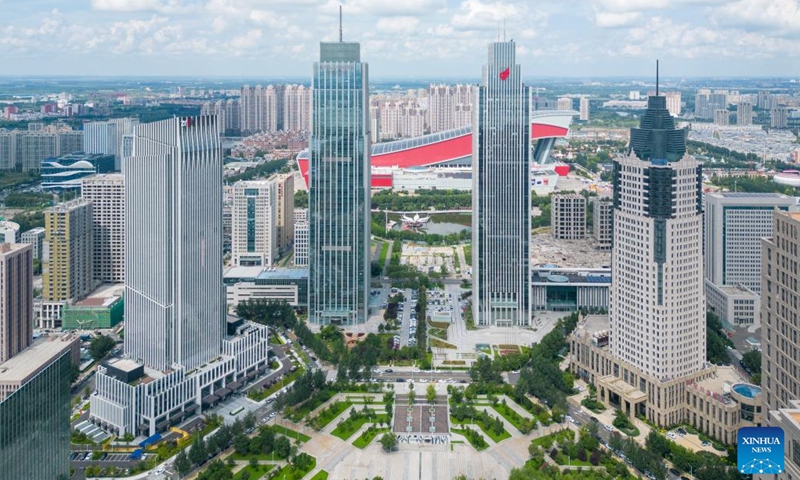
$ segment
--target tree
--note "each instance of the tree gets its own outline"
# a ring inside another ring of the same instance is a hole
[[[752,374],[761,374],[761,352],[757,350],[750,350],[742,355],[742,365],[745,370]]]
[[[98,361],[105,357],[114,347],[115,343],[114,339],[108,336],[100,335],[91,340],[89,347],[89,353],[95,361]]]
[[[192,464],[197,465],[201,464],[206,458],[207,454],[204,441],[202,436],[196,435],[189,451],[188,457]]]
[[[177,472],[180,477],[185,476],[191,469],[192,465],[189,459],[186,454],[185,450],[181,450],[175,457],[174,465]]]
[[[275,440],[274,447],[276,455],[280,458],[287,458],[291,451],[291,445],[289,441],[286,437],[282,436],[278,436]]]
[[[614,451],[618,451],[622,450],[623,446],[623,441],[621,435],[617,432],[612,432],[609,437],[609,447]]]
[[[241,455],[245,455],[249,453],[250,447],[250,440],[245,434],[241,433],[234,437],[233,443],[235,451]]]
[[[410,406],[414,404],[415,396],[415,391],[412,389],[410,389],[408,393],[408,405]]]
[[[258,467],[259,463],[259,462],[258,458],[254,456],[250,458],[249,463],[250,467],[251,467],[254,469]]]
[[[646,439],[646,446],[649,451],[654,453],[660,457],[666,457],[670,452],[670,442],[663,436],[654,429],[651,430]]]
[[[426,398],[429,404],[435,404],[436,396],[437,395],[435,386],[431,384],[430,383],[427,387],[426,392]]]
[[[391,452],[396,448],[398,443],[395,435],[390,433],[385,433],[380,440],[382,447],[385,452]]]

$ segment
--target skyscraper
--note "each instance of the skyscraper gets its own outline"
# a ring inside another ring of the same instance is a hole
[[[152,435],[212,406],[268,371],[269,333],[267,327],[247,322],[237,322],[235,332],[225,329],[225,294],[222,271],[222,158],[215,116],[170,119],[138,126],[133,137],[133,153],[125,167],[125,288],[125,358],[112,360],[98,367],[95,392],[91,397],[91,421],[120,436],[130,433]]]
[[[225,302],[222,278],[222,159],[214,116],[170,119],[138,126],[133,140],[133,156],[125,167],[125,236],[126,240],[125,277],[125,314],[126,322],[125,351],[129,356],[159,370],[165,370],[176,364],[192,369],[219,356],[225,316]]]
[[[666,108],[666,98],[662,96],[649,96],[647,109],[638,128],[632,128],[629,155],[614,160],[614,196],[612,270],[614,274],[611,290],[609,313],[612,332],[611,351],[614,356],[632,365],[649,377],[666,381],[696,372],[703,367],[705,360],[705,299],[703,293],[703,214],[701,184],[702,166],[695,158],[686,156],[686,130],[676,128]]]
[[[482,83],[478,90],[473,129],[473,196],[472,241],[474,254],[473,301],[474,316],[479,325],[526,326],[531,322],[530,237],[531,229],[530,184],[530,130],[528,90],[522,83],[521,66],[515,63],[515,42],[492,42],[488,48],[488,63],[483,69]]]
[[[320,43],[320,61],[315,63],[312,84],[312,135],[310,140],[309,237],[309,321],[316,323],[356,324],[366,321],[368,314],[369,285],[370,183],[370,148],[368,82],[368,65],[360,60],[360,44],[351,42]]]
[[[292,243],[292,239],[294,234],[294,211],[295,207],[294,194],[294,173],[281,174],[273,176],[277,186],[276,229],[277,235],[276,239],[277,248],[281,255],[288,251]]]
[[[762,346],[762,386],[764,390],[764,406],[770,413],[779,409],[792,407],[790,401],[800,399],[800,362],[797,355],[798,343],[798,333],[797,320],[800,315],[800,274],[798,274],[798,251],[800,251],[800,212],[788,212],[775,210],[773,214],[773,224],[771,236],[762,240],[761,274],[762,278],[761,294]]]
[[[278,208],[277,193],[277,182],[274,178],[268,180],[246,181],[236,182],[233,187],[232,202],[232,215],[231,236],[232,262],[234,266],[270,266],[277,257],[277,212]]]
[[[125,240],[124,227],[125,199],[124,178],[122,174],[102,174],[83,178],[81,188],[81,196],[92,202],[93,234],[93,266],[95,279],[103,283],[123,283],[125,278]]]
[[[33,255],[31,245],[2,243],[0,247],[0,363],[4,362],[30,345],[32,341],[33,316]]]

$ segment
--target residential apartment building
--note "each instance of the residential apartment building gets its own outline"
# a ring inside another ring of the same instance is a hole
[[[103,174],[82,178],[81,195],[92,203],[93,237],[93,254],[94,276],[97,281],[103,283],[123,283],[125,276],[125,237],[124,226],[125,204],[125,193],[124,176],[120,174]]]
[[[739,102],[737,106],[737,125],[743,126],[747,126],[752,125],[753,121],[753,105],[749,102]]]
[[[579,114],[579,119],[582,121],[589,121],[590,111],[590,101],[588,97],[583,96],[580,98],[579,105],[580,109]]]
[[[83,132],[50,127],[44,130],[8,130],[0,129],[0,170],[17,169],[24,171],[38,171],[42,161],[48,158],[55,157],[83,150]]]
[[[573,110],[573,100],[570,98],[566,97],[562,97],[557,100],[557,110]]]
[[[292,245],[294,233],[294,207],[295,203],[294,198],[294,173],[280,174],[273,176],[277,186],[276,227],[276,244],[279,254],[282,255],[289,251]]]
[[[714,124],[721,126],[729,126],[729,117],[730,115],[728,109],[715,109],[714,112]]]
[[[34,314],[33,307],[33,254],[31,245],[2,243],[0,247],[0,363],[4,362],[31,345]]]
[[[287,85],[284,91],[283,104],[283,128],[286,131],[301,132],[306,132],[310,130],[311,108],[311,89],[303,85]]]
[[[309,226],[307,214],[308,209],[296,209],[294,217],[294,249],[293,262],[296,267],[307,267],[309,260]]]
[[[478,89],[473,131],[473,197],[472,201],[473,295],[473,312],[476,324],[499,326],[530,326],[532,314],[530,256],[531,210],[530,198],[531,184],[530,113],[529,91],[522,81],[521,67],[515,60],[516,45],[513,41],[490,43],[488,47],[488,62],[483,68],[482,81]]]
[[[586,237],[586,222],[587,201],[584,196],[577,194],[553,194],[551,197],[551,232],[554,239],[559,240],[571,240],[582,239]]]
[[[776,107],[771,109],[770,114],[770,128],[788,128],[788,108],[782,107]]]
[[[610,250],[612,245],[612,230],[613,208],[613,203],[611,197],[594,197],[592,200],[593,209],[592,213],[593,217],[592,227],[593,231],[593,236],[595,243],[595,248],[602,250]]]
[[[94,253],[93,246],[94,240],[92,216],[92,203],[81,197],[74,200],[56,205],[45,210],[45,238],[43,248],[44,252],[42,264],[43,280],[43,299],[40,315],[40,328],[54,328],[60,324],[61,309],[66,302],[81,299],[90,293],[95,286],[94,275]]]

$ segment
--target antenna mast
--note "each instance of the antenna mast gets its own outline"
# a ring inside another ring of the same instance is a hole
[[[659,94],[659,61],[657,58],[656,63],[656,96],[660,95]]]
[[[340,4],[339,11],[339,38],[341,44],[343,41],[343,37],[342,18],[342,7]]]

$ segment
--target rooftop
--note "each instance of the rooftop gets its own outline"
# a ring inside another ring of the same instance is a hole
[[[534,234],[531,238],[532,265],[547,264],[552,264],[560,268],[571,268],[588,269],[599,268],[611,265],[611,252],[598,250],[595,247],[595,241],[590,238],[579,240],[554,240],[550,233]]]
[[[0,257],[4,254],[18,251],[27,248],[32,248],[31,245],[26,243],[20,244],[0,243]]]
[[[89,297],[81,301],[77,302],[72,306],[76,307],[109,307],[113,305],[122,299],[118,296],[111,296],[109,297]]]
[[[582,329],[586,332],[591,334],[610,331],[610,321],[608,315],[586,315],[583,322],[579,324],[577,328]]]
[[[121,371],[130,372],[136,369],[141,367],[142,365],[130,359],[113,359],[108,362],[108,365],[113,367]]]
[[[0,384],[19,384],[23,383],[43,367],[50,363],[64,352],[70,349],[71,345],[75,338],[71,336],[42,336],[29,347],[0,365]]]
[[[267,268],[259,266],[257,267],[231,267],[223,274],[226,279],[258,280],[273,279],[289,279],[300,280],[307,279],[309,274],[307,269],[289,268]]]
[[[716,371],[716,375],[712,377],[697,383],[696,385],[702,389],[705,389],[712,394],[720,395],[729,393],[733,384],[750,383],[736,371],[734,367],[730,366],[717,366]]]
[[[783,194],[777,193],[751,192],[713,192],[706,195],[717,196],[722,196],[728,198],[790,198]]]

